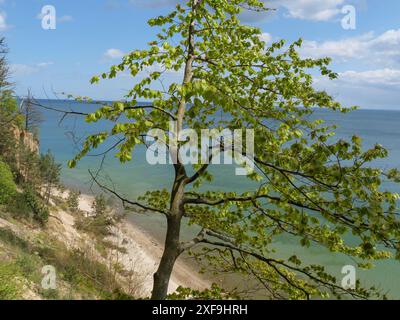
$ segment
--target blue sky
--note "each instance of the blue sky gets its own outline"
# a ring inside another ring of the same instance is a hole
[[[122,77],[93,86],[88,83],[92,76],[107,70],[109,66],[118,62],[122,54],[131,50],[145,48],[147,42],[153,39],[156,30],[148,27],[145,22],[152,17],[168,11],[176,0],[89,0],[79,1],[57,0],[0,0],[0,34],[6,37],[10,51],[9,58],[17,93],[23,96],[29,87],[37,98],[54,97],[54,92],[66,92],[71,94],[88,96],[98,99],[119,99],[133,86],[136,80],[126,77]],[[311,57],[330,56],[334,59],[333,69],[340,73],[340,79],[333,82],[317,78],[316,87],[330,91],[339,101],[346,104],[359,105],[364,108],[400,109],[399,99],[400,83],[400,0],[265,0],[268,5],[278,10],[273,14],[247,14],[242,17],[245,22],[256,25],[265,32],[265,39],[272,41],[284,38],[291,41],[301,37],[305,40],[302,55]],[[40,12],[44,5],[53,5],[57,11],[57,30],[43,30],[41,26]],[[356,30],[344,30],[341,21],[344,16],[341,9],[346,5],[352,5],[356,10]]]

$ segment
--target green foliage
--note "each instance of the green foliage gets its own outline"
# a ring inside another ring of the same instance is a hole
[[[107,215],[95,215],[97,216],[79,217],[76,220],[75,225],[78,230],[82,230],[95,236],[100,240],[112,235],[111,228],[115,226],[115,222],[113,218]]]
[[[0,262],[0,300],[15,300],[20,298],[22,291],[22,286],[18,279],[19,272],[17,267],[11,263],[6,263]]]
[[[328,68],[331,59],[303,59],[298,52],[302,45],[301,39],[291,44],[279,41],[266,46],[260,29],[242,24],[238,16],[246,7],[264,11],[262,2],[255,0],[192,0],[183,5],[178,4],[172,13],[149,20],[149,24],[160,29],[157,39],[149,43],[146,49],[133,51],[125,56],[120,64],[112,67],[110,71],[92,79],[92,83],[114,78],[118,73],[128,71],[134,77],[151,69],[149,75],[139,79],[123,100],[101,107],[86,118],[87,122],[109,121],[114,127],[108,132],[102,131],[87,138],[82,150],[69,164],[72,168],[91,150],[96,149],[108,139],[115,138],[120,139],[115,156],[122,162],[130,161],[136,146],[144,143],[143,138],[152,127],[161,130],[168,136],[170,119],[178,120],[178,130],[185,127],[195,129],[199,136],[204,128],[254,129],[256,171],[248,175],[248,179],[254,182],[254,187],[243,193],[232,191],[204,191],[213,177],[207,165],[189,167],[179,163],[174,166],[176,178],[169,191],[149,192],[141,200],[150,211],[163,212],[171,219],[180,219],[184,216],[204,230],[196,241],[207,245],[202,253],[195,253],[198,259],[206,259],[216,271],[250,275],[262,285],[268,298],[307,299],[317,297],[338,297],[369,298],[379,296],[375,289],[364,290],[358,282],[356,290],[343,289],[336,278],[329,274],[322,265],[304,265],[300,256],[292,259],[275,259],[274,244],[277,238],[284,236],[291,239],[299,246],[309,247],[314,246],[323,247],[333,255],[339,253],[352,257],[361,265],[368,260],[400,258],[400,221],[398,217],[398,195],[385,189],[384,182],[399,181],[399,172],[373,167],[372,161],[387,157],[388,151],[378,144],[368,150],[363,147],[360,137],[354,136],[350,141],[335,138],[334,126],[325,125],[323,120],[309,120],[317,108],[346,113],[355,108],[344,108],[324,91],[317,91],[313,85],[313,73],[335,80],[337,74]],[[167,72],[182,72],[183,81],[171,83],[167,88],[157,89],[157,84]],[[173,152],[182,147],[165,141]],[[137,101],[151,101],[143,106]],[[193,171],[198,172],[193,177],[187,173]]]
[[[17,101],[14,96],[11,83],[9,81],[10,74],[9,73],[9,67],[6,59],[6,55],[8,51],[5,43],[4,38],[0,38],[0,137],[1,135],[0,144],[0,156],[14,171],[16,162],[16,152],[15,148],[16,144],[16,139],[13,133],[15,127],[21,128],[24,120],[18,109]]]
[[[115,271],[110,269],[110,267],[97,261],[94,253],[89,250],[70,250],[65,245],[54,238],[50,237],[43,233],[39,237],[27,240],[19,236],[9,229],[0,228],[0,244],[6,247],[10,257],[10,262],[0,262],[0,300],[21,298],[24,283],[31,283],[37,285],[33,287],[40,287],[43,276],[41,272],[43,266],[47,265],[51,265],[55,267],[57,271],[58,285],[58,290],[39,290],[40,295],[45,299],[59,299],[66,298],[63,294],[62,288],[66,285],[69,293],[84,299],[94,299],[92,298],[129,300],[133,298],[126,294],[115,279]]]
[[[53,155],[49,150],[46,154],[42,154],[39,161],[39,166],[41,177],[42,183],[49,186],[53,187],[57,186],[60,182],[60,177],[62,166],[62,165],[58,163],[57,164]]]
[[[9,76],[10,72],[9,71],[9,67],[6,60],[6,54],[8,53],[8,49],[5,43],[5,40],[3,36],[1,39],[0,37],[0,92],[6,90],[10,87],[11,84],[9,82]]]
[[[68,208],[71,212],[78,212],[79,210],[79,198],[81,194],[80,191],[78,191],[70,190],[69,193],[66,203]]]
[[[110,296],[109,292],[117,290],[122,294],[123,290],[119,286],[115,280],[115,278],[109,268],[105,265],[95,260],[94,257],[91,257],[89,252],[77,249],[73,250],[67,250],[60,244],[56,242],[57,246],[52,246],[42,247],[37,249],[40,257],[47,263],[53,265],[56,269],[60,278],[68,283],[74,288],[88,297],[93,297],[94,294],[101,298],[109,298]]]
[[[19,219],[30,219],[32,214],[30,209],[27,203],[25,198],[24,193],[17,193],[13,200],[10,202],[7,208],[7,212],[9,212],[14,218]]]
[[[102,298],[105,300],[119,300],[124,301],[135,300],[133,299],[135,298],[130,295],[125,293],[120,289],[117,288],[111,292],[104,292]]]
[[[33,98],[31,94],[29,90],[26,97],[24,97],[23,102],[20,109],[23,116],[24,121],[23,126],[24,130],[33,134],[36,139],[39,135],[39,127],[43,120],[43,116],[41,111],[38,105],[34,103]]]
[[[26,240],[22,239],[18,236],[11,230],[10,229],[0,228],[0,241],[1,241],[8,244],[18,248],[22,250],[23,251],[25,251],[29,250],[30,246],[28,242]]]
[[[94,236],[101,242],[107,237],[112,235],[112,229],[116,224],[117,218],[111,214],[109,210],[107,205],[107,201],[103,194],[101,194],[96,196],[93,202],[92,207],[92,214],[88,216],[79,216],[76,220],[75,225],[78,229],[88,233]]]
[[[187,299],[196,300],[215,300],[234,299],[238,299],[239,296],[232,292],[227,292],[222,288],[215,284],[212,284],[211,288],[202,291],[196,290],[189,288],[178,287],[176,291],[168,296],[168,300],[189,300]]]
[[[13,175],[8,165],[5,163],[0,159],[0,205],[3,204],[7,204],[15,197],[16,193],[16,185],[13,179]]]
[[[102,194],[96,196],[94,201],[92,205],[93,214],[96,216],[102,216],[106,214],[107,212],[107,201],[104,195]]]
[[[23,197],[28,207],[31,211],[33,213],[33,217],[35,220],[43,225],[48,221],[49,215],[49,210],[48,208],[32,189],[28,187],[24,190]]]
[[[19,112],[17,101],[13,95],[13,92],[10,90],[0,91],[0,124],[2,124],[2,131],[9,129],[11,125],[13,125],[19,128],[22,128],[24,119],[22,115]]]
[[[29,251],[28,252],[24,252],[19,256],[17,257],[16,262],[15,262],[24,277],[28,279],[33,280],[38,283],[42,278],[42,276],[40,272],[40,259],[38,256],[30,254]]]
[[[49,289],[45,290],[43,288],[40,292],[42,297],[47,300],[60,300],[60,292],[56,289]]]
[[[50,150],[46,154],[42,154],[39,160],[40,179],[41,185],[43,185],[45,189],[45,197],[48,203],[49,203],[51,195],[52,190],[60,185],[60,178],[62,166],[61,164],[56,163],[55,159]]]
[[[15,147],[17,142],[14,135],[12,131],[9,127],[0,125],[0,134],[2,138],[1,140],[0,138],[0,156],[3,161],[8,164],[10,168],[13,172],[17,172],[17,162],[16,164],[17,154]]]
[[[13,214],[15,218],[29,219],[33,220],[38,223],[44,226],[47,222],[49,217],[49,210],[47,206],[41,198],[37,194],[31,186],[25,186],[22,193],[18,193],[8,207],[8,211]]]

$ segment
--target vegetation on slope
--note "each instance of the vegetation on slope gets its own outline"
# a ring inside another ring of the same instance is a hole
[[[38,125],[41,118],[38,110],[32,110],[33,106],[19,108],[8,79],[9,73],[5,55],[7,51],[4,44],[4,40],[0,38],[0,300],[9,299],[131,299],[132,295],[125,294],[115,265],[106,263],[95,247],[99,247],[106,251],[104,238],[110,234],[109,228],[114,225],[109,215],[103,198],[98,198],[93,205],[96,213],[93,218],[85,217],[78,207],[78,193],[72,193],[66,201],[55,197],[52,193],[55,188],[60,187],[60,176],[61,168],[50,151],[42,155],[38,154]],[[87,244],[80,243],[72,246],[62,238],[63,229],[54,222],[60,219],[56,214],[64,209],[77,216],[84,239],[84,232],[94,235],[93,239]],[[50,289],[42,284],[46,275],[43,269],[46,265],[56,269],[56,287]],[[50,223],[51,216],[54,221]]]

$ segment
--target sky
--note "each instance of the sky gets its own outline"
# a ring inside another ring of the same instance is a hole
[[[25,95],[29,88],[37,98],[54,98],[63,92],[77,96],[87,96],[97,99],[112,100],[121,99],[137,80],[124,76],[102,82],[98,85],[90,85],[91,77],[108,70],[110,66],[119,62],[124,54],[136,49],[144,49],[149,41],[153,40],[157,30],[146,25],[148,19],[170,11],[178,0],[89,0],[79,1],[57,0],[0,0],[0,35],[5,37],[10,51],[8,58],[17,95]],[[400,0],[265,0],[267,6],[277,9],[272,13],[246,13],[241,16],[242,22],[262,28],[263,38],[270,43],[283,39],[294,41],[301,37],[305,42],[300,54],[309,57],[333,57],[331,68],[340,74],[339,80],[330,81],[316,76],[315,87],[329,91],[338,101],[348,106],[357,105],[362,108],[385,109],[400,109]],[[57,25],[55,30],[43,30],[41,9],[46,5],[52,5],[56,10]]]

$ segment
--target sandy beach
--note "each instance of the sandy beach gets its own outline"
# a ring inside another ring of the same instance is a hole
[[[153,275],[157,269],[163,250],[163,245],[148,233],[124,218],[112,231],[114,235],[108,239],[115,244],[124,248],[124,253],[118,253],[118,262],[122,264],[126,270],[132,271],[140,277],[141,287],[140,291],[143,297],[148,297],[151,293],[153,281]],[[176,263],[169,287],[169,293],[174,292],[180,286],[199,290],[203,290],[210,287],[210,283],[202,278],[196,271],[181,258]],[[59,211],[57,214],[59,219],[62,223],[69,243],[76,243],[82,240],[82,236],[77,233],[74,227],[74,217],[64,211]],[[92,210],[92,204],[94,200],[94,196],[83,194],[79,197],[79,209],[83,212],[90,214]],[[68,197],[68,192],[60,192],[56,189],[53,194],[64,199]]]

